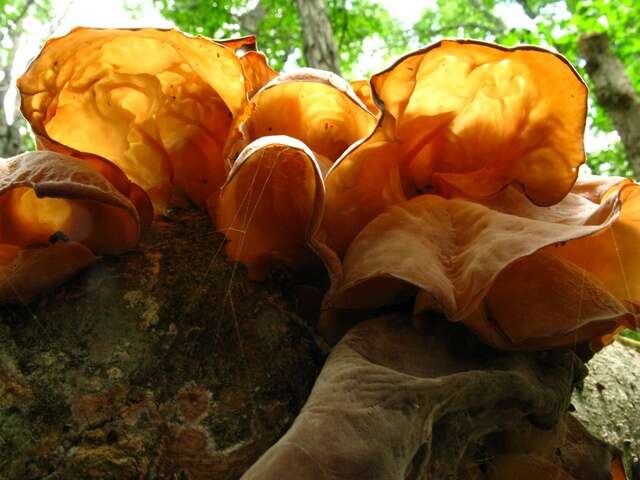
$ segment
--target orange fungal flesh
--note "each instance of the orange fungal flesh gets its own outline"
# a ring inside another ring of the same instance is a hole
[[[380,114],[380,110],[373,100],[371,88],[370,84],[368,80],[354,80],[350,84],[352,88],[358,97],[360,99],[370,112],[377,116]]]
[[[251,278],[262,279],[275,261],[296,268],[304,267],[314,257],[307,244],[310,234],[315,228],[321,213],[323,194],[320,170],[313,154],[303,143],[286,136],[262,137],[248,146],[236,163],[228,181],[223,188],[217,208],[216,227],[225,234],[229,241],[227,251],[231,258],[243,262],[247,267]]]
[[[226,172],[222,156],[222,150],[233,115],[239,112],[246,98],[246,86],[241,62],[232,49],[201,37],[189,37],[174,30],[104,30],[78,28],[67,35],[47,42],[42,52],[18,82],[22,97],[22,109],[38,137],[56,142],[74,150],[96,154],[116,163],[133,182],[141,186],[151,197],[157,212],[161,212],[183,194],[200,206],[224,181]]]
[[[509,183],[519,183],[534,203],[548,205],[556,203],[568,193],[577,176],[577,167],[585,161],[582,140],[586,111],[587,88],[576,73],[565,60],[548,52],[532,48],[520,48],[509,50],[474,42],[443,41],[433,47],[406,57],[390,69],[372,78],[373,89],[384,104],[387,121],[394,123],[395,136],[403,153],[403,168],[417,189],[430,188],[434,183],[443,182],[471,197],[484,197],[495,193]]]
[[[567,194],[576,179],[578,166],[584,162],[582,139],[586,114],[587,89],[573,68],[558,56],[544,50],[531,48],[508,49],[472,41],[444,41],[405,56],[387,70],[373,76],[371,80],[373,97],[384,105],[383,113],[373,134],[338,160],[327,180],[328,204],[325,224],[329,241],[341,254],[360,229],[390,205],[396,203],[399,190],[407,197],[425,193],[483,199],[495,194],[508,185],[517,185],[535,204],[550,205],[558,202]],[[375,179],[369,171],[378,170]]]
[[[25,304],[34,299],[37,294],[54,286],[61,284],[80,270],[94,262],[97,258],[88,248],[80,243],[70,242],[61,242],[45,247],[19,250],[14,246],[0,245],[0,254],[3,258],[0,262],[0,302],[17,303]],[[8,249],[13,250],[10,260],[5,258],[3,254]]]
[[[97,255],[123,253],[135,247],[146,225],[141,220],[137,207],[92,166],[83,160],[52,152],[43,151],[23,154],[4,161],[0,164],[0,282],[0,301],[29,301],[42,289],[52,286],[66,279],[74,272],[95,260]],[[138,199],[138,205],[145,205],[146,196]]]
[[[17,259],[44,255],[54,234],[64,232],[69,248],[85,248],[92,256],[132,249],[153,217],[147,193],[157,214],[188,199],[208,208],[217,228],[228,236],[228,256],[247,265],[250,277],[261,280],[276,263],[295,269],[315,267],[320,256],[333,281],[324,306],[335,309],[373,309],[413,299],[416,316],[431,310],[443,312],[452,321],[461,321],[494,347],[514,350],[551,348],[585,342],[602,346],[622,326],[637,326],[640,304],[640,188],[630,180],[578,176],[578,168],[584,161],[583,138],[588,90],[575,71],[561,56],[536,47],[505,48],[477,41],[446,40],[409,54],[367,81],[349,83],[331,73],[307,68],[276,76],[252,37],[216,42],[171,31],[77,29],[64,37],[50,41],[19,82],[23,112],[34,128],[39,146],[75,157],[33,159],[25,177],[5,172],[6,184],[0,183],[0,266],[9,272]],[[94,173],[89,174],[74,164],[78,161]],[[58,175],[65,181],[47,182]]]
[[[286,135],[300,140],[312,150],[325,173],[344,151],[352,144],[368,135],[374,128],[375,118],[360,101],[347,83],[339,77],[328,72],[306,68],[276,77],[253,96],[245,111],[236,121],[229,138],[225,150],[229,161],[233,162],[241,150],[252,141],[265,136],[276,135]]]
[[[288,82],[264,90],[256,98],[257,105],[247,125],[251,138],[258,138],[269,135],[278,134],[287,135],[301,140],[314,151],[334,161],[355,141],[366,135],[373,125],[373,118],[366,112],[359,109],[346,95],[337,95],[333,86],[313,82]]]
[[[433,195],[422,195],[391,207],[368,224],[352,242],[343,260],[343,274],[328,297],[330,304],[340,308],[375,308],[404,299],[417,289],[416,313],[434,309],[446,313],[451,320],[462,320],[489,342],[504,348],[556,346],[574,343],[576,336],[569,333],[580,330],[584,341],[603,335],[621,325],[633,326],[640,306],[640,298],[635,290],[637,273],[633,266],[611,261],[610,257],[622,241],[630,246],[638,242],[640,223],[631,221],[638,208],[636,193],[640,187],[622,181],[600,204],[573,193],[553,207],[537,207],[515,189],[507,190],[485,205],[465,199],[446,199]],[[486,308],[492,322],[478,321],[477,308]],[[623,238],[616,241],[611,234],[623,227]],[[579,252],[581,261],[571,262],[569,252]],[[596,242],[600,249],[584,248],[590,242]],[[510,341],[500,341],[500,333],[506,333]],[[493,328],[499,325],[498,332],[480,331]],[[588,257],[592,269],[583,267]],[[630,223],[624,229],[624,218]]]

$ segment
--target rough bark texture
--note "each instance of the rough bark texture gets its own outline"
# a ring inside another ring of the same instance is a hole
[[[620,136],[632,168],[636,177],[640,177],[640,98],[625,71],[623,64],[610,49],[607,35],[602,32],[582,36],[579,41],[579,47],[581,54],[586,61],[586,70],[595,87],[596,98],[611,118]]]
[[[237,17],[237,21],[243,30],[247,32],[256,33],[258,26],[266,14],[266,11],[263,5],[258,1],[253,9],[247,11],[241,15]]]
[[[392,315],[358,324],[334,349],[304,409],[289,432],[279,441],[304,404],[323,362],[325,349],[309,327],[318,308],[319,291],[308,285],[295,285],[286,276],[261,287],[248,282],[241,267],[229,264],[223,253],[223,240],[203,213],[176,211],[168,220],[156,224],[136,251],[117,258],[104,258],[68,283],[28,306],[0,307],[0,479],[238,479],[272,445],[276,444],[249,472],[246,478],[417,479],[451,478],[492,480],[518,478],[508,472],[526,462],[568,472],[577,480],[607,479],[612,450],[564,414],[574,380],[581,377],[581,362],[568,350],[547,354],[503,354],[483,346],[461,327],[442,320],[430,322],[426,331],[416,330],[404,316]],[[277,286],[286,282],[287,302]]]
[[[7,480],[39,479],[235,479],[284,432],[305,400],[324,358],[309,328],[277,294],[256,288],[246,280],[242,269],[229,264],[224,256],[222,235],[213,232],[207,216],[197,212],[176,212],[173,218],[154,227],[137,251],[117,258],[105,258],[67,284],[31,305],[0,308],[0,479]]]
[[[594,356],[588,363],[589,374],[573,395],[572,404],[576,409],[575,416],[592,432],[623,451],[629,460],[637,464],[638,474],[640,473],[640,349],[627,346],[618,340]]]
[[[324,0],[297,0],[298,9],[302,30],[304,57],[308,66],[315,68],[331,71],[340,75],[339,54],[335,42],[330,21],[325,7]]]

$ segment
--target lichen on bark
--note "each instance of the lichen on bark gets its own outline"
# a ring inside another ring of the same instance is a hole
[[[308,325],[296,315],[291,305],[276,291],[257,287],[246,280],[243,267],[229,263],[223,254],[223,236],[214,232],[206,215],[198,212],[175,211],[167,220],[157,222],[137,250],[120,257],[104,258],[68,283],[29,305],[0,308],[0,477],[10,479],[59,478],[203,478],[236,479],[290,424],[307,395],[322,362],[323,353]]]
[[[223,252],[224,241],[202,212],[177,210],[156,223],[135,251],[119,257],[106,257],[63,286],[48,293],[30,305],[0,307],[0,479],[135,479],[140,478],[237,479],[284,434],[299,413],[324,362],[326,348],[313,331],[313,316],[318,314],[321,290],[284,275],[260,285],[247,281],[242,265],[230,263]],[[405,321],[394,321],[377,331],[376,322],[362,324],[344,338],[323,378],[341,368],[357,387],[351,392],[352,400],[367,395],[401,399],[410,393],[352,377],[357,373],[340,355],[351,350],[371,364],[358,364],[365,371],[416,382],[421,411],[433,423],[428,437],[409,420],[406,431],[395,431],[394,442],[378,433],[377,443],[360,444],[373,464],[390,453],[381,450],[409,442],[407,456],[393,460],[415,478],[427,471],[478,479],[482,469],[497,469],[512,460],[499,447],[527,428],[550,445],[566,439],[565,429],[592,443],[601,456],[595,466],[602,469],[612,451],[561,416],[575,371],[561,368],[568,355],[504,354],[483,346],[461,327],[443,322],[425,326],[426,332],[415,330]],[[574,452],[563,447],[564,456],[558,459],[563,468],[588,468],[589,451]],[[486,381],[495,374],[522,387],[522,392]],[[450,368],[469,376],[462,389],[452,380]],[[477,381],[489,400],[482,411],[478,403],[481,395],[470,387]],[[428,401],[455,393],[453,399],[428,410]],[[338,442],[330,448],[335,459],[345,451]],[[540,384],[530,372],[539,370],[549,377]],[[574,398],[579,418],[584,419],[584,407]],[[358,407],[344,401],[344,413]],[[547,434],[529,421],[553,429]],[[588,380],[582,396],[594,389]],[[331,426],[329,422],[315,432],[319,435]],[[362,437],[376,438],[374,429]],[[549,382],[565,387],[548,389]],[[498,460],[484,464],[487,455]]]

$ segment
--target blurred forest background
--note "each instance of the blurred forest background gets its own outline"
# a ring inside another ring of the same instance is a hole
[[[591,86],[590,111],[586,141],[589,165],[595,173],[640,177],[640,1],[634,0],[262,0],[116,0],[102,3],[114,4],[139,26],[174,25],[187,32],[218,38],[254,33],[258,35],[260,49],[264,51],[275,69],[284,70],[300,66],[310,66],[332,70],[351,80],[365,77],[385,67],[401,54],[446,37],[474,38],[510,45],[525,43],[543,46],[563,53]],[[68,29],[73,10],[82,7],[89,12],[91,0],[0,0],[0,156],[8,157],[34,146],[18,108],[13,83],[30,57],[35,55],[47,36],[63,34],[59,27]],[[86,25],[99,25],[99,11],[95,10],[75,22]]]

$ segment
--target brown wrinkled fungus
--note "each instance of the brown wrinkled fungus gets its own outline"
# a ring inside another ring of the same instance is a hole
[[[560,55],[532,46],[508,48],[472,40],[445,40],[406,55],[370,79],[350,83],[332,73],[306,68],[279,74],[271,69],[253,37],[216,41],[171,30],[77,28],[64,37],[49,40],[18,83],[24,115],[33,128],[39,150],[0,163],[0,302],[27,302],[104,255],[117,255],[135,249],[144,231],[172,206],[206,208],[217,229],[227,237],[227,256],[245,265],[252,280],[263,280],[281,263],[301,277],[328,278],[317,329],[336,345],[303,411],[287,434],[250,469],[244,478],[283,478],[283,474],[308,479],[401,478],[414,479],[466,474],[469,479],[543,478],[590,480],[621,472],[617,453],[588,434],[565,413],[573,386],[584,374],[581,358],[605,346],[622,327],[637,328],[640,309],[640,188],[633,180],[580,175],[588,91],[575,69]],[[504,437],[484,473],[472,458],[490,433]],[[580,443],[570,463],[551,454],[569,436]],[[454,344],[458,337],[474,344],[465,354]],[[508,438],[519,438],[519,448],[510,450]]]
[[[39,291],[60,283],[101,255],[119,255],[135,247],[146,225],[135,204],[126,197],[93,166],[86,161],[49,151],[24,153],[0,163],[0,248],[2,252],[2,271],[0,281],[0,301],[29,302]],[[136,199],[143,212],[149,213],[151,206],[145,195]],[[126,178],[116,169],[111,175],[114,180],[120,175],[123,189],[130,194]]]

